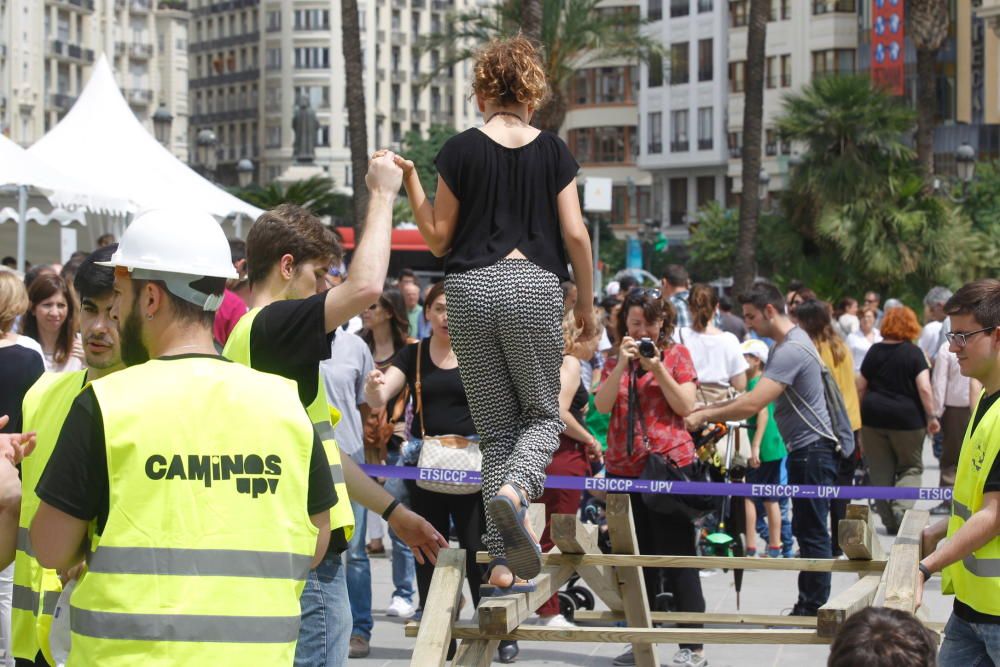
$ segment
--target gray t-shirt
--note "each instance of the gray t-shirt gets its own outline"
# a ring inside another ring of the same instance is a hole
[[[366,344],[359,336],[341,330],[333,339],[330,358],[319,363],[329,402],[341,412],[341,419],[335,428],[335,436],[341,451],[359,463],[364,463],[363,430],[359,406],[365,403],[364,386],[367,375],[374,367],[372,356]]]
[[[832,432],[824,392],[820,364],[814,353],[788,342],[790,340],[815,350],[813,343],[807,334],[800,328],[796,327],[789,331],[785,341],[774,347],[764,371],[764,377],[794,389],[811,410],[804,405],[786,389],[775,402],[774,416],[779,430],[789,452],[824,438],[815,431]],[[813,416],[814,411],[822,424],[817,424]],[[800,417],[795,408],[808,420],[808,424]],[[794,409],[790,401],[795,401]]]

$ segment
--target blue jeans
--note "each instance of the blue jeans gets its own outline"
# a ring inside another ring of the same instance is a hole
[[[792,531],[798,542],[802,558],[832,558],[831,536],[827,525],[831,502],[826,498],[806,499],[794,498],[792,502]],[[829,441],[821,440],[789,452],[787,459],[788,480],[790,484],[813,485],[834,485],[837,472],[835,452]],[[800,572],[798,580],[799,592],[798,603],[799,607],[812,613],[828,601],[831,588],[831,572]]]
[[[939,667],[993,667],[1000,664],[1000,624],[970,623],[960,618],[953,613],[947,623],[944,631],[945,637],[941,646],[938,661]]]
[[[352,636],[359,636],[370,641],[373,628],[372,606],[372,583],[370,562],[366,548],[367,509],[361,504],[352,501],[355,525],[354,531],[345,556],[346,583],[353,621]]]
[[[416,564],[411,550],[405,543],[401,541],[390,526],[388,533],[393,545],[391,556],[392,577],[394,588],[393,597],[400,597],[412,605],[415,592]],[[385,489],[405,506],[410,507],[409,492],[403,479],[390,478],[386,480]],[[400,465],[400,451],[388,453],[386,464],[391,466]]]
[[[300,601],[302,616],[294,663],[295,667],[342,667],[348,660],[351,625],[351,613],[344,570],[340,556],[332,556],[328,554],[316,569],[310,570]]]
[[[794,544],[790,511],[791,503],[789,497],[783,496],[778,499],[781,519],[781,530],[782,558],[794,558]],[[753,499],[757,510],[757,531],[761,538],[769,542],[769,531],[766,519],[766,511],[760,498]],[[787,467],[787,456],[781,460],[780,475],[780,484],[784,485],[788,483]]]

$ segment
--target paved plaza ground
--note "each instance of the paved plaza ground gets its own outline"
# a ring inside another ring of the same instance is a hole
[[[384,611],[392,592],[389,559],[374,559],[373,564],[373,602],[376,623],[370,656],[366,659],[350,660],[350,667],[401,667],[408,665],[414,640],[404,637],[402,620],[384,617]],[[711,667],[759,667],[785,665],[801,667],[817,667],[826,664],[827,646],[808,646],[712,645],[705,648]],[[610,667],[612,659],[626,648],[624,644],[542,643],[521,642],[521,649],[517,664],[525,667],[546,665]],[[745,574],[741,595],[741,611],[747,613],[776,614],[790,608],[797,598],[796,572],[751,571]],[[709,612],[736,612],[736,605],[732,573],[717,572],[701,579]],[[941,596],[940,578],[936,576],[928,583],[925,601],[933,621],[945,621],[950,613],[953,598]],[[923,486],[937,486],[939,472],[937,462],[931,454],[929,444],[926,448]],[[833,573],[833,594],[849,587],[858,578],[855,574]],[[662,664],[667,664],[677,647],[673,645],[659,645],[658,654]],[[879,533],[884,546],[888,547],[892,541],[879,524]],[[929,509],[931,502],[918,503],[917,508]],[[471,617],[471,611],[467,605],[462,617]]]

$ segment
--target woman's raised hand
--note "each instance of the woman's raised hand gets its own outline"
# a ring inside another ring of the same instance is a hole
[[[397,167],[399,167],[403,172],[404,179],[409,177],[414,172],[415,168],[413,161],[407,159],[397,154],[394,157],[394,161]]]

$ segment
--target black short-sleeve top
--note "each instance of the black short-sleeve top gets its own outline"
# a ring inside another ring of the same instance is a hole
[[[566,254],[560,230],[556,196],[576,177],[579,166],[564,142],[555,134],[544,130],[532,141],[520,147],[508,148],[496,142],[479,129],[471,128],[448,140],[434,160],[439,174],[460,203],[458,223],[452,246],[445,262],[445,273],[461,272],[492,265],[517,248],[532,262],[563,280],[568,279]]]

